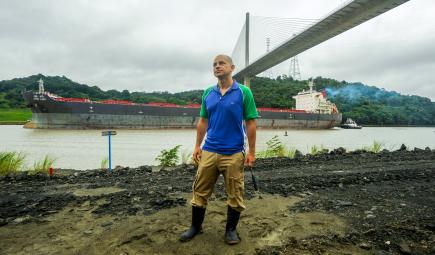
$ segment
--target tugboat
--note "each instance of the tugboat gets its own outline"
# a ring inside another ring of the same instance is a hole
[[[356,122],[350,118],[347,118],[345,122],[341,125],[341,128],[346,129],[360,129],[363,127],[359,125]]]

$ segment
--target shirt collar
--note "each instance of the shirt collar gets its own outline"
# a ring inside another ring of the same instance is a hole
[[[230,90],[237,90],[239,89],[239,85],[236,80],[233,80],[233,83],[229,89]],[[217,83],[216,86],[215,85],[214,90],[220,93],[219,86]]]

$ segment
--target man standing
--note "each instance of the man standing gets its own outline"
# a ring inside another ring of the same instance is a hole
[[[255,161],[256,119],[258,115],[251,90],[247,87],[232,80],[232,73],[235,68],[231,58],[225,55],[219,55],[214,58],[213,67],[214,75],[219,80],[217,84],[206,89],[203,94],[199,121],[197,125],[197,134],[196,143],[193,154],[193,158],[199,165],[193,185],[193,197],[191,201],[192,209],[192,226],[180,236],[180,241],[187,241],[191,239],[197,234],[202,232],[202,224],[205,214],[208,199],[212,193],[215,184],[220,174],[224,176],[228,207],[225,240],[229,244],[236,244],[241,242],[236,229],[241,213],[245,208],[244,201],[244,165],[252,167]],[[248,152],[245,157],[244,140],[245,130],[243,124],[243,120],[245,121],[249,147]],[[200,147],[206,132],[207,136],[202,149]]]

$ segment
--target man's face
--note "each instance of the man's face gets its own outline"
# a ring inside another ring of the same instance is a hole
[[[213,69],[215,77],[216,77],[219,79],[227,76],[231,74],[235,67],[234,65],[230,63],[228,59],[222,56],[217,56],[214,60],[213,65]]]

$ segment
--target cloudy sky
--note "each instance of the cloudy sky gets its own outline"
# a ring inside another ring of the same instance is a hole
[[[211,71],[211,59],[218,53],[231,54],[243,25],[246,11],[256,16],[319,19],[346,1],[342,0],[240,0],[236,1],[226,0],[217,1],[195,0],[130,0],[126,1],[104,0],[30,0],[24,1],[0,0],[0,80],[22,77],[40,73],[47,75],[64,75],[73,80],[107,89],[138,91],[163,91],[176,92],[193,89],[201,89],[215,81]],[[361,82],[405,94],[413,94],[428,97],[435,101],[435,23],[432,18],[435,5],[434,0],[412,0],[396,8],[311,49],[299,55],[299,61],[302,78],[321,76],[352,82]],[[288,63],[274,69],[274,74],[288,72]]]

